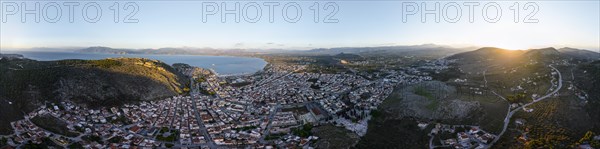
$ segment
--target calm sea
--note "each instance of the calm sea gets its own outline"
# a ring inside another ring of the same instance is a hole
[[[190,55],[156,55],[134,54],[105,54],[87,53],[65,52],[43,52],[21,51],[5,51],[2,53],[20,54],[27,58],[42,61],[48,61],[68,59],[74,59],[93,60],[109,58],[128,57],[138,57],[159,60],[170,65],[174,63],[183,63],[199,67],[212,69],[222,76],[227,75],[237,75],[254,73],[263,69],[267,63],[263,59],[257,58],[245,57],[223,56],[212,56]]]

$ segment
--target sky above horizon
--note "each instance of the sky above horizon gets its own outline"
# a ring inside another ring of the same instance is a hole
[[[436,23],[434,14],[426,14],[426,21],[422,22],[421,14],[423,3],[427,9],[434,9],[436,1],[371,1],[354,0],[348,1],[262,1],[194,1],[190,0],[170,1],[157,0],[147,1],[134,1],[133,5],[128,5],[127,1],[77,1],[73,11],[73,22],[69,21],[69,7],[62,1],[2,1],[0,9],[0,49],[19,49],[39,47],[77,47],[104,46],[116,48],[136,48],[189,47],[227,49],[285,49],[296,50],[319,48],[433,44],[446,45],[457,47],[478,46],[490,46],[511,49],[521,49],[551,47],[571,47],[598,51],[600,47],[600,0],[561,1],[534,1],[528,5],[526,1],[467,1],[478,5],[472,10],[473,22],[469,22],[469,8],[464,1],[437,1],[439,5],[436,15],[440,17],[440,21]],[[239,11],[235,13],[241,17],[239,23],[235,21],[234,14],[225,14],[226,23],[222,22],[221,15],[223,3],[229,9],[235,8],[236,2],[240,5]],[[39,3],[40,22],[35,22],[35,14],[24,14],[26,23],[22,23],[22,4],[29,9],[35,9],[35,2]],[[137,19],[137,23],[124,23],[123,21],[136,6],[138,10],[132,18]],[[115,3],[119,4],[118,23],[114,22]],[[98,20],[94,20],[96,12],[95,6],[99,6],[102,11]],[[324,20],[336,7],[337,11],[328,21],[334,23],[325,23]],[[497,19],[495,6],[499,6],[503,14]],[[302,15],[295,21],[296,8],[300,8]],[[523,23],[528,15],[532,16],[530,20],[538,23]],[[61,9],[62,15],[56,20],[57,8]],[[460,8],[460,20],[455,19],[458,10],[456,6]],[[315,9],[318,10],[318,22],[315,22]],[[274,5],[272,17],[268,5]],[[518,14],[515,10],[515,2],[519,4]],[[256,17],[257,11],[261,14],[260,18]],[[519,18],[515,24],[515,13]],[[538,13],[532,13],[536,7]]]

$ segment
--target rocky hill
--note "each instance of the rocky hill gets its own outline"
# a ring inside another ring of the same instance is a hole
[[[586,50],[575,49],[573,48],[566,47],[564,48],[557,49],[560,53],[581,59],[598,60],[600,60],[600,53]]]
[[[510,61],[523,59],[528,60],[532,58],[544,57],[549,58],[556,58],[556,57],[577,59],[582,60],[598,60],[600,57],[600,53],[595,52],[586,50],[567,48],[556,49],[551,47],[547,48],[536,49],[522,50],[508,50],[499,48],[491,47],[485,47],[473,51],[465,52],[456,54],[452,56],[448,57],[448,59],[461,59],[464,61],[477,61],[481,60],[494,61],[506,60]]]
[[[531,99],[520,101],[516,100],[519,94],[529,97],[535,94],[540,95],[547,94],[552,87],[556,87],[556,77],[551,77],[553,73],[548,65],[553,65],[562,75],[562,81],[564,85],[555,96],[528,106],[531,110],[527,112],[518,112],[511,117],[511,121],[522,120],[523,124],[516,125],[508,123],[506,132],[492,148],[574,148],[574,144],[588,132],[599,132],[600,107],[600,61],[591,61],[598,58],[598,53],[586,50],[545,48],[541,49],[517,50],[509,50],[489,47],[457,54],[445,58],[456,61],[449,65],[453,71],[443,71],[438,74],[433,74],[435,81],[423,82],[416,84],[397,87],[393,93],[378,107],[376,114],[369,122],[368,130],[355,147],[360,148],[404,148],[428,148],[429,139],[433,139],[434,144],[440,139],[455,138],[457,133],[447,133],[431,138],[427,136],[433,126],[429,125],[424,129],[417,127],[418,122],[467,125],[476,125],[488,132],[494,134],[501,132],[508,108],[512,102],[516,105],[531,102]],[[522,136],[524,131],[528,139],[524,142],[518,138]],[[536,142],[543,146],[534,146]]]
[[[464,74],[459,77],[465,82],[455,82],[456,87],[469,88],[463,92],[473,91],[471,89],[483,90],[482,95],[475,95],[472,99],[480,102],[483,108],[480,125],[483,128],[497,133],[497,124],[502,122],[503,113],[505,113],[506,103],[512,104],[532,103],[531,99],[518,99],[519,94],[523,97],[546,94],[551,90],[556,90],[556,77],[546,77],[554,73],[549,66],[554,66],[562,75],[563,86],[553,96],[546,99],[542,102],[537,102],[527,107],[535,110],[524,112],[518,112],[511,118],[526,121],[522,126],[515,127],[509,124],[506,133],[495,146],[499,148],[535,148],[539,145],[552,146],[558,148],[576,148],[567,145],[576,145],[576,141],[588,131],[595,132],[600,131],[600,124],[597,118],[600,118],[598,86],[600,85],[598,80],[600,63],[593,60],[598,58],[598,53],[591,51],[567,48],[557,49],[549,48],[522,50],[507,50],[495,48],[483,48],[478,50],[454,55],[448,58],[456,60],[456,65]],[[522,135],[519,131],[527,131],[528,142],[522,144],[516,139]],[[494,101],[495,96],[502,96],[505,100]],[[562,128],[563,131],[554,131]]]
[[[386,103],[380,106],[382,111],[393,113],[394,117],[398,119],[410,117],[425,119],[447,120],[448,119],[462,119],[470,116],[480,108],[479,103],[475,102],[464,101],[459,99],[455,99],[456,89],[453,87],[439,81],[429,81],[401,88],[394,92]]]
[[[181,74],[168,65],[159,61],[139,58],[117,58],[116,59],[90,60],[37,61],[26,59],[0,59],[0,129],[10,128],[9,122],[22,118],[22,114],[30,111],[45,103],[69,100],[93,107],[106,106],[112,106],[135,101],[159,99],[183,93],[188,80]]]

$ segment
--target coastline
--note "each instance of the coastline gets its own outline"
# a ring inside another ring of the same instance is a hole
[[[25,58],[40,61],[53,61],[71,59],[96,60],[110,58],[128,57],[135,58],[135,57],[142,58],[146,58],[160,61],[170,65],[177,63],[184,63],[192,66],[212,70],[210,71],[220,77],[241,76],[252,75],[263,70],[269,63],[264,59],[259,57],[243,55],[238,56],[230,55],[192,55],[170,54],[125,54],[103,53],[80,52],[74,51],[70,52],[60,51],[9,51],[5,54],[19,54],[24,56]],[[44,54],[54,54],[51,56],[39,56]]]

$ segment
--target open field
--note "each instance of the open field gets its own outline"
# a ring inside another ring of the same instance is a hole
[[[316,143],[316,148],[348,148],[352,146],[356,143],[358,142],[359,138],[359,136],[358,136],[352,132],[341,127],[337,127],[332,125],[325,125],[313,128],[313,134],[323,139],[318,140]]]

